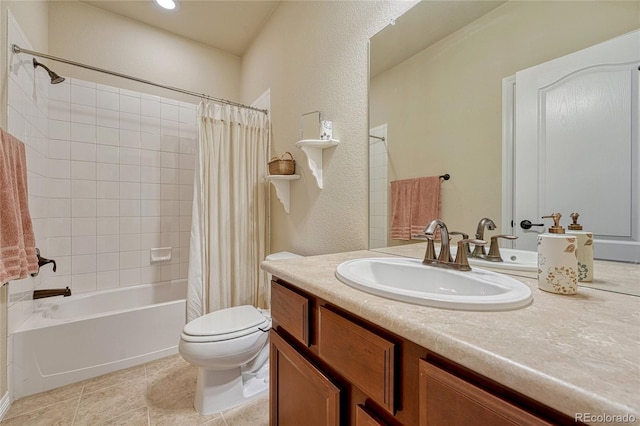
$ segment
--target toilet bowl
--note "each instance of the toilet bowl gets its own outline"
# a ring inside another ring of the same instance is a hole
[[[268,357],[269,353],[268,334],[271,327],[271,320],[269,312],[249,305],[243,305],[216,311],[202,316],[186,324],[183,330],[179,344],[179,352],[186,361],[198,367],[198,373],[194,406],[199,413],[204,415],[222,411],[252,400],[268,391]],[[266,257],[269,261],[274,258],[300,257],[291,253],[277,253]]]

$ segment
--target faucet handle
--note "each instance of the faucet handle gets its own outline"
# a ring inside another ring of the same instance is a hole
[[[471,269],[468,262],[467,253],[465,246],[468,247],[469,243],[472,243],[476,245],[476,247],[486,245],[487,241],[476,239],[463,238],[457,242],[457,248],[456,257],[454,263],[457,269],[463,271],[470,271]]]
[[[424,258],[423,263],[427,264],[430,263],[436,259],[434,241],[434,237],[431,235],[424,235],[427,240],[427,247]]]
[[[461,235],[462,237],[462,239],[469,239],[469,234],[463,232],[457,231],[451,231],[450,230],[449,235]],[[463,244],[465,245],[464,246],[468,256],[470,253],[470,247],[468,242],[467,242]]]
[[[496,235],[491,237],[491,240],[489,252],[487,256],[487,260],[502,262],[501,254],[500,253],[498,239],[502,238],[503,239],[514,240],[519,237],[512,235]]]

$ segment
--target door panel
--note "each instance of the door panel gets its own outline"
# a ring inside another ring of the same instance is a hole
[[[535,250],[537,236],[545,228],[537,227],[525,230],[518,226],[523,219],[539,224],[542,216],[558,212],[563,213],[562,226],[570,224],[569,213],[580,212],[580,221],[586,231],[594,231],[595,239],[594,250],[596,258],[640,262],[640,229],[639,208],[640,198],[638,134],[638,66],[640,62],[640,32],[637,31],[578,52],[516,73],[515,122],[514,217],[518,239],[515,244],[520,249]],[[552,223],[548,219],[546,228]]]

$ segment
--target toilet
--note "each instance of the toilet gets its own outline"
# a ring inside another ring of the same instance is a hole
[[[222,411],[252,400],[268,391],[268,359],[269,355],[268,334],[271,327],[271,318],[269,312],[250,305],[244,305],[219,310],[202,316],[186,324],[183,330],[179,344],[179,352],[185,360],[199,368],[197,380],[194,407],[199,413],[204,415]],[[302,257],[288,252],[279,252],[267,256],[266,260]]]

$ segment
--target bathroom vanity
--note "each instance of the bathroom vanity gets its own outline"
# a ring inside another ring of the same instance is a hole
[[[538,290],[533,279],[521,278],[534,292],[534,303],[526,308],[503,312],[468,312],[432,308],[388,300],[352,289],[335,278],[335,267],[345,260],[384,255],[367,251],[360,251],[262,263],[263,268],[273,274],[272,288],[271,375],[270,381],[271,425],[336,425],[543,424],[576,424],[575,419],[597,424],[603,415],[626,415],[636,423],[640,421],[640,367],[639,362],[640,298],[587,289],[572,297],[548,294]],[[631,280],[638,269],[630,268]]]

